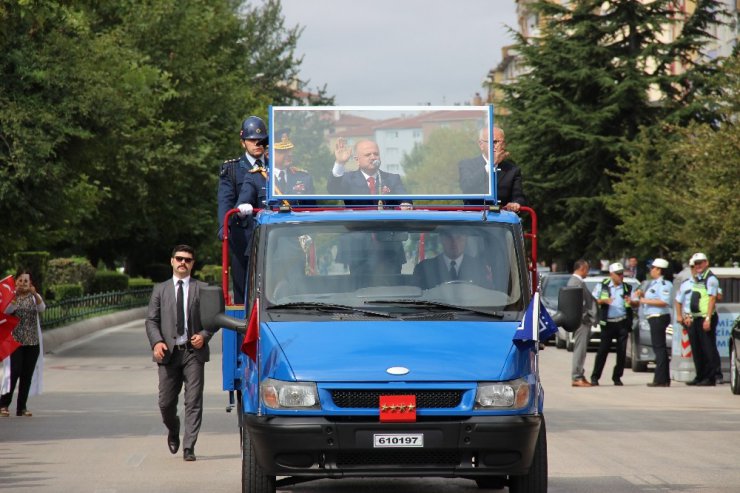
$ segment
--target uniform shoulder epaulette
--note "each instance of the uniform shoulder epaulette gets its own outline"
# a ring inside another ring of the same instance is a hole
[[[236,159],[225,160],[221,165],[220,172],[220,176],[223,177],[227,175],[229,171],[228,171],[234,164],[239,162],[239,158],[234,158]]]

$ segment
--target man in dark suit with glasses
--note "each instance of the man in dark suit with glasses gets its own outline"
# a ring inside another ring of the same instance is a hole
[[[158,402],[163,421],[168,429],[168,448],[172,454],[177,453],[180,445],[180,420],[177,414],[178,397],[184,385],[184,412],[183,457],[185,461],[195,461],[194,447],[201,427],[204,380],[204,366],[210,356],[208,343],[215,332],[203,329],[200,318],[199,305],[200,292],[207,284],[190,277],[195,259],[193,248],[187,245],[178,245],[173,249],[170,262],[173,270],[173,277],[155,286],[150,299],[145,325],[154,361],[158,364],[159,390]]]

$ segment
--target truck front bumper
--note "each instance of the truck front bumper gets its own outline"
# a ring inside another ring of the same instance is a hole
[[[504,416],[475,416],[464,419],[423,421],[411,423],[387,423],[328,419],[323,417],[271,416],[244,415],[244,423],[254,446],[257,461],[268,475],[338,478],[356,476],[415,476],[476,477],[497,475],[524,474],[529,470],[536,445],[542,417],[538,415]],[[374,434],[423,434],[423,448],[374,448]]]

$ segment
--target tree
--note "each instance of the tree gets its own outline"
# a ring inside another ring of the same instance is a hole
[[[623,171],[621,165],[641,127],[649,127],[664,119],[687,118],[686,109],[698,88],[694,81],[699,78],[696,67],[690,65],[680,77],[671,73],[671,64],[678,61],[689,62],[709,37],[706,31],[719,7],[718,2],[711,0],[698,2],[695,21],[685,24],[683,34],[673,42],[660,41],[663,29],[679,21],[677,3],[672,0],[658,0],[643,3],[630,0],[574,0],[565,7],[545,0],[532,5],[544,20],[540,38],[517,37],[517,47],[527,71],[512,84],[501,86],[506,94],[504,104],[511,112],[504,125],[512,154],[523,168],[527,195],[541,216],[541,235],[544,257],[572,258],[581,256],[599,258],[620,253],[626,242],[616,234],[617,218],[603,205]],[[661,101],[651,101],[648,91],[655,88],[664,89]]]
[[[267,104],[292,104],[298,99],[285,83],[294,79],[301,61],[294,54],[300,27],[285,28],[279,0],[270,0],[256,6],[236,0],[165,0],[157,2],[79,2],[2,0],[0,8],[0,226],[8,233],[0,244],[0,259],[8,258],[7,253],[29,247],[86,254],[95,263],[125,260],[132,273],[137,275],[147,263],[160,262],[177,242],[211,246],[216,240],[216,185],[220,163],[238,154],[238,128],[248,114],[266,115]]]
[[[736,189],[740,179],[740,129],[736,119],[740,111],[740,61],[736,54],[725,62],[709,83],[722,89],[722,93],[716,96],[711,94],[696,98],[697,106],[717,114],[718,118],[710,122],[693,122],[686,126],[668,124],[642,129],[628,160],[622,163],[625,171],[619,182],[614,185],[615,194],[606,201],[608,208],[621,222],[617,230],[635,245],[643,255],[685,259],[693,252],[700,251],[707,253],[713,264],[722,264],[740,258],[740,229],[736,223],[740,213],[740,200]]]

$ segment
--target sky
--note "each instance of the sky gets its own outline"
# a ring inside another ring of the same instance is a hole
[[[516,0],[281,0],[287,28],[297,25],[305,27],[298,43],[296,54],[303,57],[299,77],[308,83],[309,90],[326,84],[328,95],[334,95],[336,105],[448,105],[469,103],[477,92],[486,95],[481,86],[489,70],[502,61],[501,48],[515,41],[506,26],[516,28]]]

